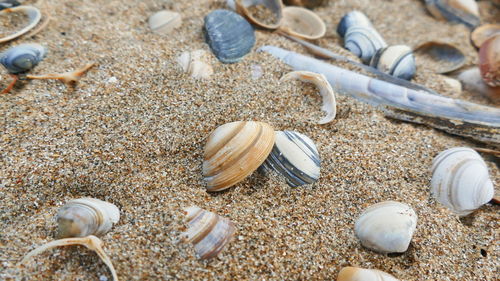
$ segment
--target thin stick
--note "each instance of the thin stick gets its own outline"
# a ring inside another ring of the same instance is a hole
[[[29,79],[49,79],[60,80],[67,85],[69,85],[75,83],[79,80],[82,75],[95,65],[95,63],[90,63],[81,68],[74,71],[69,71],[71,72],[53,74],[39,75],[27,75],[26,78]]]
[[[19,79],[19,76],[14,74],[10,74],[10,75],[13,79],[13,81],[0,93],[2,94],[6,94],[11,91],[16,83]]]
[[[491,154],[496,157],[500,157],[500,151],[496,150],[483,148],[478,148],[477,147],[473,148],[473,149],[479,152]]]

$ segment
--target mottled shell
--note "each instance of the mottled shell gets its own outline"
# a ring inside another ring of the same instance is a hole
[[[32,6],[14,6],[16,7],[0,9],[0,18],[7,14],[12,13],[20,13],[25,14],[28,18],[28,23],[22,28],[17,31],[13,32],[13,33],[0,38],[0,43],[4,43],[12,40],[17,38],[26,33],[32,29],[40,22],[42,15],[40,11],[36,8]],[[6,5],[11,5],[11,3],[7,3]]]
[[[120,216],[119,210],[115,205],[98,199],[90,198],[80,198],[69,202],[59,210],[56,217],[58,225],[58,232],[57,236],[60,238],[75,237],[84,237],[90,235],[101,236],[110,230],[114,224],[118,223]]]
[[[355,10],[350,12],[343,16],[337,27],[337,33],[342,37],[344,37],[347,30],[351,27],[355,26],[359,27],[360,26],[369,27],[373,28],[372,24],[368,18],[362,12],[358,11]]]
[[[265,160],[271,151],[273,147],[275,139],[275,134],[273,128],[266,123],[249,121],[239,121],[222,125],[213,131],[209,137],[205,147],[203,167],[203,175],[206,182],[208,191],[220,191],[228,188],[236,184],[244,179],[257,169]]]
[[[428,10],[435,18],[464,24],[470,28],[472,28],[480,24],[479,11],[478,5],[475,0],[426,0],[426,6]]]
[[[416,228],[417,216],[413,209],[409,206],[405,204],[393,201],[385,201],[373,205],[367,208],[360,216],[355,223],[355,234],[360,240],[362,245],[377,252],[386,253],[400,253],[406,251],[412,238],[414,232]]]
[[[485,24],[476,28],[471,34],[471,40],[473,43],[475,47],[480,48],[483,43],[487,40],[493,36],[500,34],[500,24]]]
[[[236,230],[233,222],[228,219],[211,212],[207,211],[195,206],[192,206],[184,209],[186,216],[188,227],[186,232],[181,233],[179,240],[179,242],[194,244],[196,255],[198,259],[209,259],[217,256],[230,241]]]
[[[465,64],[466,58],[464,54],[461,50],[454,46],[450,44],[442,42],[433,41],[429,41],[419,45],[414,49],[414,53],[417,58],[417,63],[420,63],[422,61],[427,60],[428,62],[426,66],[432,68],[436,73],[440,73],[442,74],[451,72],[457,70]]]
[[[272,170],[285,177],[288,184],[293,187],[314,183],[320,177],[320,160],[318,151],[313,141],[308,137],[297,132],[289,131],[276,131],[276,140],[273,148],[270,154],[262,166],[264,172]]]
[[[341,269],[337,278],[337,281],[399,281],[398,279],[391,275],[382,271],[374,269],[367,269],[356,267],[345,267]]]
[[[153,32],[164,35],[169,33],[176,28],[180,27],[182,23],[182,17],[179,13],[171,11],[166,10],[162,10],[154,14],[149,18],[148,22],[149,26]]]
[[[326,28],[325,24],[321,18],[313,12],[307,9],[299,7],[287,7],[283,9],[283,22],[279,29],[284,32],[288,34],[299,38],[312,40],[314,39],[318,39],[324,36],[326,32]]]
[[[14,0],[4,0],[0,1],[0,10],[6,9],[8,8],[12,8],[20,5],[20,3],[18,1]]]
[[[361,26],[353,26],[348,28],[345,34],[344,41],[344,47],[353,53],[360,58],[364,63],[368,63],[372,57],[378,50],[387,46],[386,42],[383,39],[380,35],[375,29],[371,27]]]
[[[440,153],[434,158],[432,168],[431,195],[439,202],[460,216],[466,216],[489,201],[493,198],[494,190],[493,184],[490,179],[487,167],[484,161],[478,153],[470,148],[462,147],[456,147],[444,151]]]
[[[378,50],[372,58],[369,64],[383,72],[396,77],[407,80],[411,80],[415,73],[416,69],[415,59],[411,48],[407,46],[403,45],[395,45],[387,47]]]
[[[206,40],[212,51],[219,60],[224,63],[234,63],[240,61],[244,56],[250,52],[255,43],[255,35],[252,26],[241,16],[229,10],[216,10],[205,16],[204,31]]]
[[[490,38],[483,43],[479,51],[479,66],[482,78],[487,85],[494,87],[500,87],[500,33]]]
[[[46,53],[46,49],[42,46],[38,44],[23,44],[11,48],[6,51],[0,55],[0,63],[11,73],[16,74],[25,72],[30,70],[38,64],[44,57]]]
[[[251,23],[261,28],[270,29],[276,29],[282,24],[283,16],[283,5],[281,0],[235,0],[236,11],[241,14]],[[256,15],[252,13],[250,7],[254,7],[256,6],[263,6],[263,8],[269,11],[273,14],[273,18],[264,20],[260,18]]]

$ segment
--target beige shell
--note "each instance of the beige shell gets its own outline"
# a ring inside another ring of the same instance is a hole
[[[40,21],[42,16],[40,10],[32,6],[16,6],[18,7],[8,8],[0,11],[0,18],[5,15],[9,13],[23,13],[27,15],[29,21],[27,25],[18,31],[14,32],[13,34],[7,35],[1,38],[0,39],[0,43],[7,42],[17,38],[22,35],[26,33],[35,27]]]
[[[283,5],[281,0],[235,0],[236,7],[236,11],[241,14],[251,23],[259,27],[272,30],[278,28],[282,24],[283,14]],[[265,19],[261,18],[256,14],[252,12],[252,7],[259,8],[265,8],[266,12],[271,12],[273,16],[269,19]]]
[[[269,125],[262,122],[246,121],[239,121],[225,124],[215,129],[209,137],[205,147],[203,167],[203,175],[206,182],[208,191],[220,191],[228,188],[236,184],[244,179],[257,169],[265,160],[270,153],[273,147],[275,139],[275,134],[273,128]]]
[[[367,269],[356,267],[345,267],[341,269],[337,278],[337,281],[400,281],[391,275],[382,271],[374,269]]]
[[[213,73],[213,69],[211,65],[207,63],[208,59],[208,53],[203,50],[196,50],[190,52],[186,51],[181,54],[177,59],[177,61],[182,68],[184,72],[188,73],[192,78],[199,79],[208,79]]]
[[[181,233],[178,242],[194,244],[197,258],[202,259],[209,259],[217,256],[230,241],[235,232],[235,224],[228,219],[211,212],[202,209],[196,206],[192,206],[184,209],[186,216],[188,227],[186,232]]]
[[[279,29],[281,31],[293,36],[303,39],[318,39],[324,36],[326,32],[326,26],[322,19],[315,13],[307,9],[299,7],[292,7],[285,7],[283,10],[283,22]]]
[[[152,30],[154,32],[158,34],[167,34],[176,28],[180,27],[182,23],[182,17],[179,13],[171,11],[166,10],[162,10],[154,14],[149,18],[148,22],[149,26]]]
[[[434,41],[430,41],[421,44],[414,48],[414,54],[416,58],[417,65],[421,65],[423,60],[427,62],[424,66],[432,68],[436,73],[442,74],[451,72],[456,70],[462,67],[466,63],[466,58],[464,54],[461,50],[454,46],[450,44],[443,42]]]
[[[480,48],[483,43],[491,37],[497,34],[500,34],[500,24],[485,24],[476,28],[471,34],[471,40],[473,43],[475,47]]]

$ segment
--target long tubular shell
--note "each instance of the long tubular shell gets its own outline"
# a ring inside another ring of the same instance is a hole
[[[29,24],[20,30],[6,37],[0,38],[0,43],[8,42],[26,33],[32,29],[38,24],[41,19],[41,12],[37,8],[30,6],[17,6],[17,7],[5,9],[0,11],[0,18],[3,14],[12,13],[16,13],[23,12],[28,16],[29,20]]]
[[[294,71],[287,74],[280,79],[280,81],[286,81],[292,79],[297,79],[306,82],[310,82],[317,86],[319,90],[323,100],[323,104],[321,109],[328,114],[317,122],[320,124],[325,124],[333,121],[336,115],[336,101],[333,89],[332,89],[325,76],[322,74],[306,71]]]
[[[484,142],[500,146],[500,109],[476,104],[429,93],[424,91],[419,91],[373,78],[348,70],[299,54],[273,46],[264,46],[259,50],[267,52],[289,65],[295,70],[303,70],[317,72],[325,75],[332,87],[342,93],[381,108],[387,116],[397,119],[427,125],[453,134],[472,138]]]
[[[21,261],[19,265],[24,263],[32,257],[52,248],[63,246],[78,245],[82,245],[95,252],[108,267],[113,276],[113,280],[118,281],[118,278],[114,267],[110,258],[106,254],[102,248],[103,242],[98,238],[92,235],[91,236],[76,238],[68,238],[52,241],[41,246],[29,252]]]

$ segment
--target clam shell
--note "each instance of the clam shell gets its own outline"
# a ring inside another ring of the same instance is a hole
[[[328,3],[328,0],[284,0],[284,2],[286,5],[297,6],[301,6],[312,9],[313,8],[324,5]]]
[[[16,6],[16,7],[0,10],[0,18],[5,15],[9,13],[25,13],[28,17],[28,24],[24,27],[18,31],[17,31],[12,34],[0,38],[0,43],[7,42],[19,37],[32,29],[40,22],[41,18],[41,13],[37,8],[30,6]]]
[[[282,24],[283,14],[283,5],[281,0],[235,0],[236,7],[236,11],[244,16],[248,21],[257,26],[262,28],[269,29],[276,29]],[[269,10],[272,14],[271,18],[267,18],[268,15],[264,14],[265,19],[261,17],[257,14],[252,12],[252,7],[259,8],[259,6],[266,9],[269,13]]]
[[[90,235],[94,235],[99,236],[104,234],[110,230],[114,224],[118,223],[120,216],[119,210],[115,205],[98,199],[90,198],[82,198],[70,201],[59,210],[56,217],[58,225],[58,238],[77,237],[84,237]]]
[[[445,20],[452,22],[461,23],[471,28],[480,25],[479,9],[477,4],[475,0],[426,0],[425,2],[428,10],[435,18]]]
[[[287,7],[283,9],[283,22],[279,29],[284,32],[292,36],[304,39],[318,39],[324,36],[326,32],[326,28],[325,24],[318,15],[311,11],[307,9],[299,7]]]
[[[382,271],[374,269],[367,269],[356,267],[345,267],[341,269],[337,278],[337,281],[400,281],[391,275]]]
[[[465,70],[459,74],[457,78],[462,82],[465,89],[473,93],[477,93],[488,98],[490,100],[496,103],[500,103],[500,87],[492,87],[486,84],[483,80],[481,76],[480,71],[478,67],[475,67],[470,69]]]
[[[385,201],[373,205],[367,208],[360,216],[355,223],[355,234],[360,240],[362,245],[377,252],[386,253],[401,253],[406,251],[412,238],[414,232],[416,228],[417,216],[413,209],[409,206],[405,204],[393,201]]]
[[[269,125],[262,122],[246,121],[239,121],[225,124],[214,130],[209,137],[205,147],[203,167],[203,175],[206,182],[208,191],[220,191],[228,188],[236,184],[244,179],[257,169],[265,160],[271,151],[273,147],[275,139],[275,134],[273,128]]]
[[[373,66],[381,71],[393,76],[403,79],[407,80],[411,80],[415,73],[416,69],[415,59],[411,48],[407,46],[403,45],[393,45],[378,50],[372,58],[370,62],[370,66]]]
[[[492,199],[494,192],[493,184],[489,177],[487,166],[479,154],[475,151],[469,148],[463,147],[456,147],[444,151],[440,153],[434,158],[432,168],[431,195],[439,202],[460,216],[466,216]]]
[[[47,50],[42,46],[38,44],[22,44],[17,46],[9,48],[9,49],[0,55],[0,62],[10,73],[15,74],[22,73],[30,70],[38,64],[43,59],[46,54]]]
[[[429,62],[431,67],[438,73],[442,74],[451,72],[457,70],[465,64],[466,58],[462,51],[450,44],[442,42],[430,41],[419,45],[414,49],[414,53],[417,58],[417,62],[425,60]]]
[[[500,33],[490,38],[483,43],[479,51],[479,66],[482,77],[485,83],[492,87],[500,87]]]
[[[473,43],[475,47],[479,48],[486,40],[495,35],[500,34],[500,24],[487,24],[477,27],[471,34],[471,40]]]
[[[209,259],[217,256],[230,241],[236,230],[233,222],[228,219],[211,212],[202,209],[196,206],[192,206],[184,209],[186,216],[188,227],[186,232],[181,233],[179,240],[179,242],[194,244],[196,255],[198,259]]]
[[[354,10],[350,12],[343,16],[337,27],[337,32],[342,38],[345,37],[345,34],[350,27],[355,26],[361,26],[373,28],[373,26],[371,22],[366,16],[366,15],[359,11]]]
[[[270,154],[261,167],[265,173],[272,170],[283,176],[291,187],[295,187],[307,184],[311,184],[317,181],[320,175],[320,159],[318,151],[313,141],[308,137],[300,133],[291,131],[276,131],[276,141]]]
[[[182,17],[179,13],[171,11],[166,10],[162,10],[154,14],[149,18],[148,23],[153,32],[164,35],[169,33],[176,28],[180,27],[182,24]]]
[[[0,2],[0,10],[6,9],[8,8],[12,8],[21,5],[18,1],[14,0],[3,0],[1,1]]]
[[[380,35],[374,28],[363,26],[353,26],[348,28],[345,34],[344,41],[344,47],[353,53],[361,59],[364,63],[368,63],[372,57],[378,50],[387,46],[386,42],[383,39]]]
[[[252,27],[244,18],[237,14],[228,10],[216,10],[205,16],[204,31],[206,40],[212,51],[219,60],[224,63],[233,63],[237,62],[250,52],[255,43],[255,35]]]

